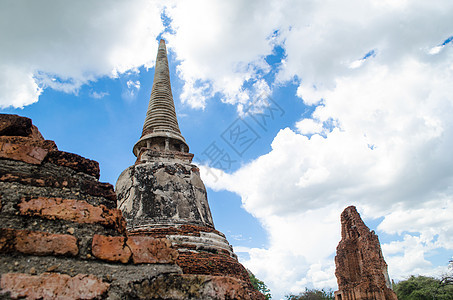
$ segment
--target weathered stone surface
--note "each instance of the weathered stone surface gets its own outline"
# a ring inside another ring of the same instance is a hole
[[[377,235],[366,226],[354,206],[349,206],[342,212],[341,217],[342,238],[337,248],[337,254],[335,258],[336,267],[335,276],[336,274],[339,289],[335,294],[336,300],[366,300],[370,299],[381,300],[397,300],[396,294],[391,289],[391,284],[388,275],[386,262],[384,260]]]
[[[180,251],[193,250],[208,252],[216,254],[225,254],[235,259],[238,259],[232,247],[228,242],[223,234],[211,227],[188,225],[178,225],[174,226],[170,226],[142,229],[129,231],[128,236],[139,235],[145,235],[157,238],[167,238],[172,243],[172,247]]]
[[[0,140],[0,157],[10,159],[22,161],[28,163],[36,164],[40,164],[47,155],[48,151],[42,148],[35,147],[27,145],[4,143]]]
[[[39,187],[64,188],[73,189],[77,189],[84,193],[94,196],[103,197],[112,201],[107,201],[111,204],[105,206],[110,208],[115,206],[116,200],[116,195],[111,184],[99,182],[94,178],[81,173],[76,173],[74,170],[49,163],[44,163],[37,165],[28,164],[19,161],[5,160],[0,164],[0,181],[7,182],[12,182]]]
[[[176,263],[182,268],[184,274],[212,275],[219,276],[228,276],[236,278],[246,282],[249,280],[249,276],[245,268],[235,259],[227,255],[204,252],[180,252]]]
[[[57,273],[63,273],[73,277],[79,274],[90,274],[111,284],[106,299],[131,299],[124,296],[129,293],[129,285],[134,282],[138,282],[146,278],[151,278],[159,276],[165,276],[181,274],[181,270],[177,265],[171,264],[125,264],[111,263],[100,260],[90,259],[89,261],[75,258],[70,258],[63,256],[30,256],[10,254],[2,254],[0,257],[0,274],[15,273],[21,273],[30,274],[30,269],[34,268],[37,275],[48,272]],[[0,299],[4,299],[1,295]]]
[[[36,276],[18,273],[10,273],[1,275],[1,289],[0,294],[10,293],[10,298],[15,299],[23,298],[30,299],[94,299],[103,295],[109,289],[109,284],[92,275],[81,274],[71,277],[68,275],[56,273],[46,273]]]
[[[93,238],[92,247],[92,252],[94,256],[100,259],[112,262],[118,262],[127,263],[130,258],[132,253],[130,249],[126,244],[126,238],[121,236],[112,237],[95,234]]]
[[[209,276],[189,275],[177,276],[160,276],[156,278],[148,279],[133,284],[130,295],[132,299],[170,299],[174,300],[193,299],[210,299],[223,300],[232,299],[255,300],[264,300],[265,298],[262,294],[256,291],[247,283],[234,278],[221,276]]]
[[[33,164],[40,164],[49,152],[58,150],[54,142],[45,140],[44,139],[36,127],[32,125],[32,121],[28,118],[22,117],[16,115],[0,114],[0,158],[10,159],[22,161]]]
[[[64,234],[52,234],[44,232],[39,232],[24,230],[17,230],[0,228],[0,252],[8,252],[17,251],[25,254],[38,255],[77,255],[78,253],[77,239],[73,236]]]
[[[121,232],[125,232],[125,222],[121,215],[121,211],[117,209],[109,209],[103,205],[95,206],[92,205],[80,200],[56,198],[39,197],[31,198],[22,198],[22,202],[18,205],[21,215],[38,216],[50,219],[58,219],[72,221],[80,223],[97,223],[116,228]]]
[[[160,239],[156,239],[152,237],[146,236],[137,236],[130,236],[127,241],[127,244],[132,251],[132,255],[133,263],[137,264],[140,263],[163,263],[161,264],[175,263],[178,256],[178,252],[171,248],[171,242],[164,238]]]
[[[31,138],[19,136],[0,136],[0,158],[17,160],[27,162],[25,163],[40,164],[50,151],[56,151],[56,146],[53,141],[43,140],[36,140]]]
[[[179,225],[188,224],[201,226],[214,227],[207,199],[205,188],[194,165],[185,164],[156,162],[154,163],[144,163],[128,167],[120,176],[116,185],[116,190],[118,197],[118,205],[127,221],[128,230],[151,227],[158,225]]]
[[[32,125],[31,119],[24,117],[16,115],[8,114],[0,114],[0,136],[17,136],[30,137],[36,139],[43,139],[42,136],[39,132],[36,127]]]
[[[58,149],[54,141],[41,139],[35,139],[30,137],[16,136],[0,136],[0,142],[3,143],[8,143],[18,145],[26,145],[34,147],[42,148],[48,151],[49,152],[54,151],[58,151]]]
[[[68,167],[78,172],[81,172],[93,176],[97,179],[99,179],[100,175],[99,163],[93,160],[87,159],[83,157],[76,154],[60,151],[52,151],[47,154],[43,162],[48,162],[56,165]]]

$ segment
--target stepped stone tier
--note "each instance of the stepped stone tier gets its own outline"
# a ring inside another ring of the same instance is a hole
[[[336,268],[335,274],[336,276],[339,290],[335,292],[335,300],[397,300],[397,297],[391,288],[391,284],[388,276],[387,265],[383,257],[379,241],[378,236],[365,225],[355,207],[350,205],[341,213],[341,232],[342,238],[337,248],[337,253],[335,258]]]
[[[120,210],[116,208],[116,195],[111,184],[99,182],[99,163],[71,153],[59,151],[54,141],[45,140],[30,119],[14,115],[0,114],[0,299],[219,299],[264,299],[263,295],[252,289],[246,270],[232,256],[220,233],[211,227],[199,227],[192,225],[156,228],[143,231],[127,232],[125,220]],[[196,250],[200,240],[205,248]],[[192,247],[190,251],[179,251]]]

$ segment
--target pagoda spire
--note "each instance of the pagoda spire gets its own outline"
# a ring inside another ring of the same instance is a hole
[[[170,77],[168,63],[165,41],[161,39],[159,45],[156,61],[153,85],[142,133],[141,137],[138,142],[134,145],[133,150],[134,155],[138,157],[142,148],[165,152],[169,151],[188,152],[189,148],[184,138],[181,134],[178,123],[171,89]]]

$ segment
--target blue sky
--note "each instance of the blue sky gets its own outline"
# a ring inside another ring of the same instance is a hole
[[[200,165],[216,227],[225,234],[244,264],[269,286],[277,300],[286,293],[303,291],[305,287],[336,288],[333,257],[340,238],[339,213],[348,205],[356,205],[368,225],[378,233],[391,277],[398,281],[412,274],[438,275],[446,271],[447,262],[453,256],[453,160],[451,153],[453,142],[453,49],[451,41],[453,34],[453,3],[447,0],[425,1],[307,1],[117,1],[39,2],[0,1],[0,108],[2,113],[14,113],[32,118],[46,139],[55,140],[60,150],[76,153],[100,162],[101,180],[114,184],[122,170],[135,162],[132,147],[140,135],[151,90],[158,39],[166,38],[173,93],[180,129],[195,156],[194,162]],[[234,128],[247,132],[242,137],[234,136]],[[217,151],[217,160],[212,160],[213,149]]]

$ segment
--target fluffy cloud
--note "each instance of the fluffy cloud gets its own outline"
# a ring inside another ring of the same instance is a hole
[[[254,95],[254,91],[245,88],[244,84],[248,82],[253,83],[261,79],[262,74],[269,71],[269,66],[265,60],[266,56],[272,53],[275,42],[273,33],[278,27],[278,21],[281,16],[278,11],[278,2],[268,1],[222,1],[200,0],[196,1],[181,1],[167,7],[166,14],[172,20],[171,24],[174,34],[168,33],[166,37],[170,48],[174,50],[180,63],[178,67],[179,76],[185,81],[181,98],[193,107],[203,108],[208,98],[212,97],[217,93],[221,92],[223,101],[234,104],[244,104]]]
[[[340,238],[338,231],[340,210],[350,204],[358,205],[366,219],[384,218],[378,229],[387,234],[403,234],[403,240],[383,245],[384,253],[388,258],[391,275],[398,280],[413,273],[432,274],[437,272],[425,256],[436,248],[453,249],[451,216],[453,207],[453,161],[449,153],[453,143],[453,105],[452,92],[453,69],[447,64],[429,64],[411,59],[402,62],[398,70],[373,63],[359,75],[338,78],[334,89],[327,92],[322,104],[313,111],[313,124],[296,123],[299,134],[288,128],[281,130],[274,139],[271,152],[258,158],[232,174],[224,174],[219,182],[210,182],[206,173],[207,185],[216,189],[226,189],[241,195],[244,208],[259,219],[269,233],[270,245],[267,249],[251,249],[250,260],[244,263],[255,271],[279,295],[286,291],[300,291],[308,283],[322,288],[324,283],[335,287],[334,275],[325,271],[332,269],[332,256]],[[324,136],[313,134],[312,125],[330,123],[334,119],[336,126]],[[314,275],[313,270],[320,264],[324,267]],[[260,264],[263,258],[268,262],[264,265]]]
[[[304,135],[314,134],[323,132],[323,126],[322,122],[309,118],[310,119],[303,119],[296,123],[295,126],[297,128],[298,132]]]
[[[220,181],[212,182],[206,172],[207,185],[215,189],[224,189],[240,194],[244,208],[259,219],[268,232],[270,245],[264,249],[250,249],[250,260],[244,262],[261,278],[270,285],[276,295],[282,296],[284,292],[301,290],[306,284],[318,287],[335,286],[332,268],[332,256],[339,239],[339,213],[347,204],[357,205],[365,219],[383,218],[378,233],[393,234],[395,241],[382,245],[390,267],[390,275],[397,279],[412,274],[435,274],[439,272],[426,257],[436,249],[453,249],[451,238],[453,228],[450,219],[453,207],[453,161],[449,153],[453,145],[453,85],[453,48],[443,42],[450,36],[453,20],[445,13],[453,11],[452,4],[447,1],[426,2],[422,1],[351,1],[337,2],[283,1],[280,8],[287,17],[279,23],[281,30],[280,36],[286,55],[277,78],[281,83],[298,77],[300,84],[297,93],[307,105],[317,106],[311,117],[303,119],[295,124],[296,132],[290,128],[282,129],[274,139],[271,151],[231,174],[223,174]]]
[[[0,5],[0,35],[3,42],[0,51],[0,107],[22,107],[37,101],[43,89],[47,87],[68,92],[74,92],[82,85],[101,76],[113,76],[141,66],[152,66],[157,48],[156,37],[163,29],[161,18],[162,7],[157,2],[137,1],[83,1],[69,2],[53,1],[2,1]]]

